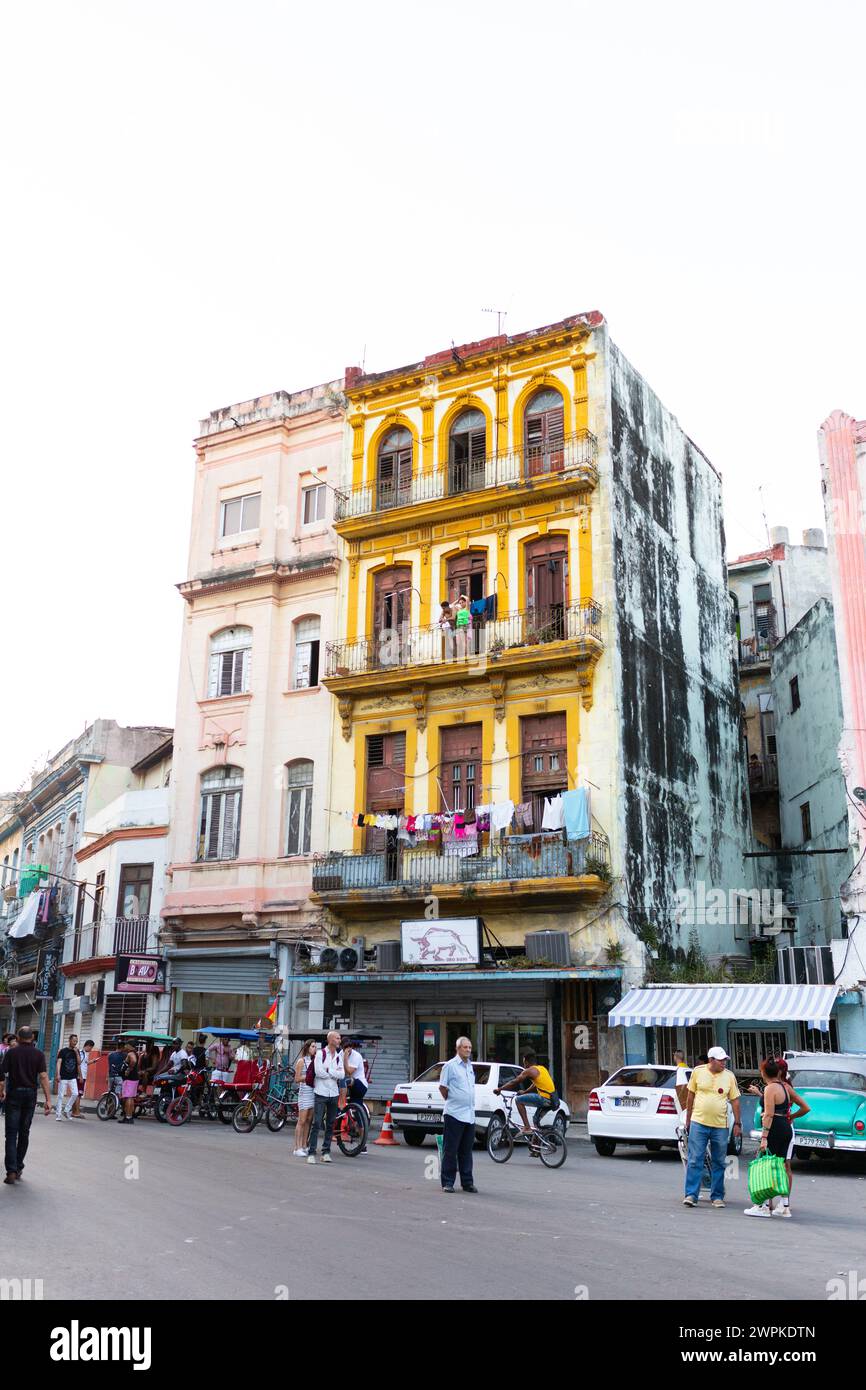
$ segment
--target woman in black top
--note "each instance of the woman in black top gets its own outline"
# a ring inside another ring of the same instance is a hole
[[[760,1071],[765,1084],[762,1102],[762,1135],[759,1154],[769,1153],[785,1160],[789,1184],[789,1196],[792,1177],[791,1160],[794,1138],[792,1121],[807,1114],[810,1108],[787,1081],[787,1065],[782,1058],[762,1061]],[[767,1210],[772,1214],[790,1216],[789,1198],[770,1199]],[[791,1112],[792,1102],[798,1107],[796,1113]],[[779,1202],[774,1213],[773,1201]]]

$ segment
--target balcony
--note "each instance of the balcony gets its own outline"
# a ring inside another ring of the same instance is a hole
[[[377,853],[329,854],[313,866],[312,887],[314,899],[347,913],[374,914],[389,900],[399,905],[421,902],[431,894],[450,902],[477,897],[487,903],[501,899],[511,901],[531,894],[534,901],[579,895],[593,901],[603,894],[611,876],[608,838],[596,832],[588,840],[564,843],[562,833],[512,835],[474,856],[465,856],[421,847],[413,849],[400,846]]]
[[[738,645],[739,663],[741,668],[756,667],[770,662],[771,654],[778,641],[778,634],[775,605],[771,602],[759,604],[742,605],[739,611],[738,630]]]
[[[105,918],[82,927],[76,933],[68,935],[64,964],[97,959],[105,959],[123,955],[152,954],[158,949],[159,917],[119,918]]]
[[[766,792],[778,792],[778,775],[777,760],[775,756],[760,757],[756,755],[751,755],[747,763],[747,771],[750,795],[754,795]]]
[[[547,495],[562,491],[589,490],[597,485],[597,441],[591,433],[584,431],[564,438],[555,448],[514,450],[464,462],[452,462],[406,479],[392,478],[339,491],[336,496],[335,523],[341,534],[371,535],[400,523],[397,514],[420,505],[436,504],[436,514],[447,517],[478,505],[478,494],[506,489],[511,493],[540,489]]]
[[[444,630],[437,624],[414,628],[391,629],[353,641],[327,643],[324,682],[337,693],[350,694],[367,688],[367,677],[375,675],[389,686],[430,680],[439,683],[542,665],[561,663],[563,659],[595,665],[603,650],[600,605],[590,598],[572,605],[507,613],[463,632]]]

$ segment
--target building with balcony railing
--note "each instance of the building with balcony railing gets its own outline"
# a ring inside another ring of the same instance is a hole
[[[353,1025],[399,1037],[401,1076],[447,1053],[458,1025],[482,1051],[497,1017],[534,1030],[574,1104],[618,1058],[605,1055],[597,1022],[621,974],[641,974],[640,922],[671,923],[677,887],[711,871],[721,886],[743,883],[742,768],[736,727],[728,600],[721,574],[721,495],[717,473],[610,341],[602,315],[591,312],[528,332],[458,346],[390,371],[345,373],[348,463],[337,491],[334,526],[345,547],[337,632],[324,651],[323,680],[335,698],[337,716],[329,804],[329,852],[313,866],[313,895],[338,946],[363,931],[366,954],[399,939],[406,918],[431,919],[447,935],[449,920],[470,917],[493,942],[496,971],[463,972],[435,998],[412,973],[384,978],[381,967],[338,985],[324,982],[324,1017],[348,1010]],[[534,931],[550,929],[569,943],[546,995],[509,964]],[[589,825],[558,829],[556,806],[584,805],[589,793]],[[586,1057],[576,1057],[568,1029],[585,1020],[591,1041]],[[477,831],[469,848],[458,841],[466,818]]]
[[[173,742],[169,736],[130,768],[134,785],[85,820],[76,856],[78,883],[72,892],[60,966],[63,988],[62,1008],[65,1033],[76,1032],[81,1039],[91,1036],[99,1047],[125,1028],[168,1028],[167,970],[160,937],[160,916],[165,894],[170,819]],[[153,982],[144,984],[149,973]]]

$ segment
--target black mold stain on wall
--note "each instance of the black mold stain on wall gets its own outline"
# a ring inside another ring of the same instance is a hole
[[[677,945],[673,916],[676,890],[703,877],[711,886],[724,886],[720,846],[738,825],[744,845],[742,778],[739,774],[739,708],[735,682],[723,550],[719,550],[721,501],[717,476],[627,362],[612,348],[612,385],[613,541],[617,639],[620,652],[626,887],[632,923],[651,921],[666,944]],[[698,615],[697,630],[685,633],[679,595],[683,567],[694,582]],[[707,847],[706,856],[696,862],[694,843],[696,802]]]

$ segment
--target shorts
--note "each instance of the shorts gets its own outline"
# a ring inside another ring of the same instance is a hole
[[[522,1103],[525,1106],[532,1106],[536,1107],[540,1110],[546,1110],[556,1108],[559,1103],[558,1097],[555,1093],[549,1098],[537,1092],[529,1092],[527,1093],[518,1093],[518,1103]]]
[[[299,1111],[313,1110],[315,1101],[315,1092],[313,1088],[302,1082],[299,1086],[298,1099],[298,1105]]]
[[[139,1084],[138,1080],[122,1080],[122,1095],[123,1099],[133,1099],[137,1096]]]
[[[779,1119],[773,1118],[767,1136],[767,1153],[785,1159],[789,1156],[793,1145],[793,1129],[788,1119]]]

